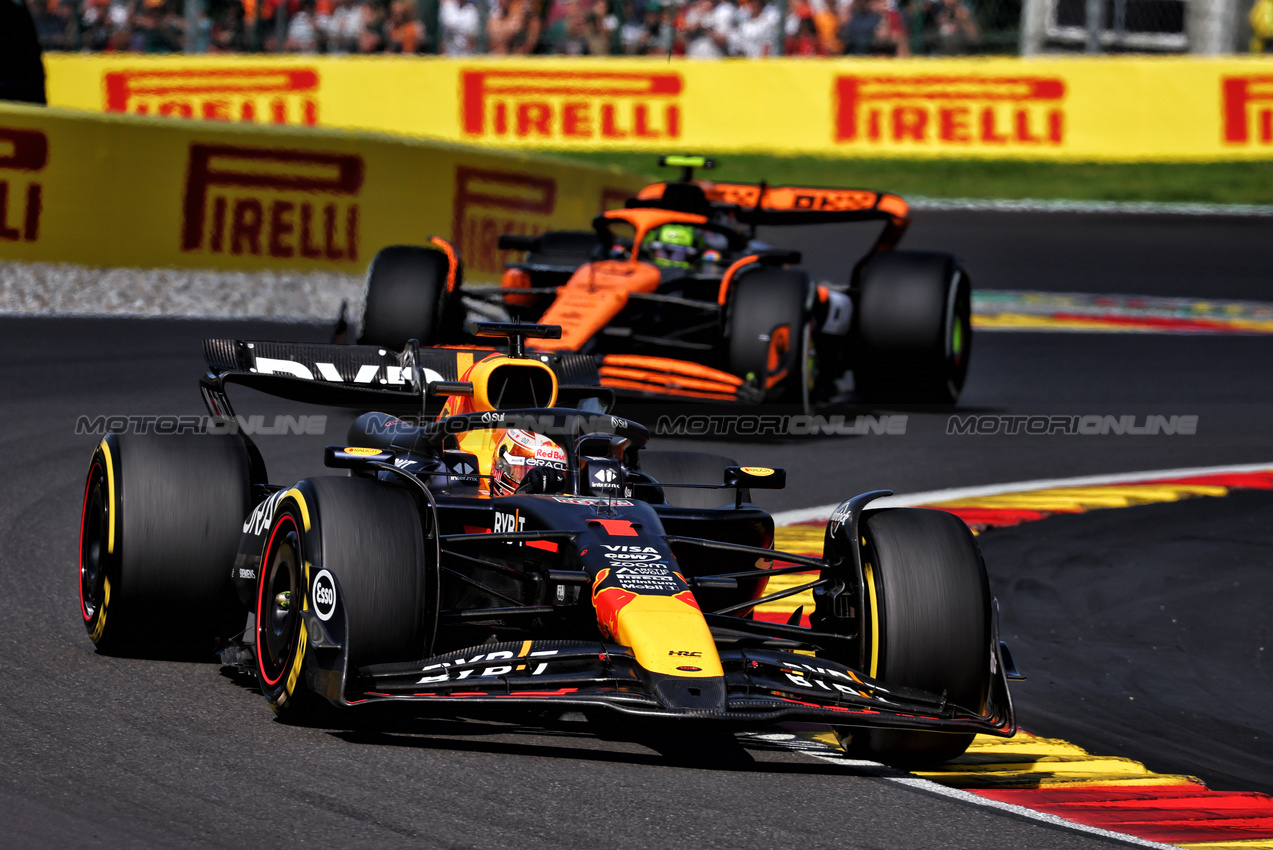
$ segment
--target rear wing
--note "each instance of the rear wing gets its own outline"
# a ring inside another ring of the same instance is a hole
[[[472,364],[501,351],[483,346],[432,347],[396,352],[373,346],[223,339],[205,339],[204,352],[209,371],[199,382],[206,406],[214,417],[230,420],[235,416],[225,391],[228,384],[238,384],[279,398],[319,405],[381,411],[402,415],[423,414],[425,405],[436,400],[440,406],[445,397],[428,392],[430,384],[459,381]],[[598,398],[608,408],[613,392],[601,386],[595,361],[589,356],[565,353],[549,355],[546,364],[557,374],[559,404],[567,405],[586,397]]]
[[[885,227],[873,250],[889,250],[897,244],[909,224],[909,207],[906,201],[897,195],[871,190],[781,186],[693,181],[713,207],[727,206],[738,222],[753,226],[783,226],[875,221],[885,222]],[[637,202],[657,202],[665,197],[667,187],[686,184],[657,183],[647,186],[638,193]]]

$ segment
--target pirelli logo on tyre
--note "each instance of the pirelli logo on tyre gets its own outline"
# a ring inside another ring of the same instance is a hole
[[[105,110],[109,112],[215,120],[314,126],[319,122],[319,72],[313,67],[262,67],[240,69],[132,70],[109,71],[104,76]]]
[[[888,76],[841,75],[835,81],[835,141],[840,144],[858,144],[873,147],[903,147],[907,149],[955,150],[972,148],[1011,150],[1059,148],[1065,141],[1065,81],[1056,77]]]
[[[518,140],[589,143],[600,141],[633,142],[677,139],[681,137],[683,78],[679,72],[650,73],[585,71],[581,72],[487,69],[460,71],[462,136],[475,140]]]
[[[37,130],[0,127],[0,243],[13,242],[35,242],[39,240],[41,216],[43,209],[43,184],[39,177],[49,161],[49,143],[46,134]]]
[[[1223,141],[1230,145],[1248,145],[1273,146],[1273,75],[1230,77],[1222,79],[1223,119]]]
[[[360,195],[365,177],[365,163],[360,155],[283,149],[201,144],[191,143],[182,212],[181,251],[283,259],[299,259],[330,263],[356,262],[359,258]]]

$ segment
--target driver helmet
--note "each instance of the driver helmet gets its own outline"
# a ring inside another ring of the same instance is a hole
[[[684,224],[665,224],[656,229],[649,238],[650,255],[655,265],[664,268],[676,268],[691,269],[697,267],[704,247],[704,239],[701,231],[697,228]]]
[[[491,486],[492,495],[509,495],[516,492],[522,481],[532,468],[549,467],[565,473],[567,457],[563,449],[551,440],[535,433],[518,429],[508,429],[497,443],[491,468],[492,473]]]

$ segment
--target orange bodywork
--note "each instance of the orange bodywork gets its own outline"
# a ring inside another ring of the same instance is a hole
[[[630,293],[654,293],[661,282],[660,270],[654,265],[636,259],[646,235],[655,228],[671,223],[701,225],[708,221],[704,216],[658,209],[636,208],[609,211],[603,215],[608,219],[625,222],[636,230],[631,255],[627,260],[606,260],[589,263],[580,267],[565,285],[558,288],[556,299],[538,322],[562,326],[562,337],[556,340],[539,339],[528,341],[528,346],[541,351],[577,351],[613,319],[626,305]]]
[[[556,299],[539,320],[539,324],[558,325],[562,328],[561,339],[528,339],[527,346],[541,351],[578,350],[612,320],[626,305],[631,292],[652,293],[659,287],[660,270],[650,263],[606,260],[587,264],[579,268],[567,283],[558,289]]]
[[[602,385],[616,389],[627,389],[668,395],[724,401],[737,401],[737,389],[745,383],[738,376],[700,364],[668,358],[637,355],[621,355],[613,354],[604,356],[599,371]]]
[[[718,304],[724,306],[727,302],[729,289],[738,273],[743,268],[759,260],[758,255],[748,255],[737,260],[728,267],[722,278],[718,293]]]
[[[457,276],[459,263],[456,251],[452,244],[440,237],[432,236],[428,240],[443,252],[448,260],[448,268],[446,288],[446,292],[453,292],[458,282]]]

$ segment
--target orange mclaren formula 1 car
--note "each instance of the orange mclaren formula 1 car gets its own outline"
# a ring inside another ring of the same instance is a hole
[[[278,715],[297,721],[377,703],[428,714],[525,711],[528,717],[566,711],[743,729],[794,719],[830,723],[853,754],[900,764],[936,762],[961,754],[977,732],[1009,737],[1016,729],[1007,680],[1017,674],[998,636],[994,603],[977,542],[960,518],[937,510],[873,509],[879,490],[847,498],[828,521],[821,558],[773,550],[774,518],[750,501],[751,489],[784,487],[785,470],[743,466],[716,455],[652,450],[644,426],[605,411],[607,391],[565,362],[578,355],[530,354],[522,342],[562,336],[556,326],[479,325],[478,334],[510,337],[509,352],[409,347],[399,354],[377,347],[218,339],[205,341],[204,399],[216,421],[234,420],[226,390],[231,383],[302,401],[384,411],[359,415],[343,443],[325,448],[322,473],[273,483],[253,442],[242,433],[108,434],[93,451],[84,494],[79,563],[79,606],[85,628],[101,652],[164,654],[185,640],[221,648],[222,663],[253,677]],[[758,605],[808,591],[814,593],[809,612],[776,622],[754,612]],[[814,571],[806,580],[769,583],[775,577]]]
[[[680,180],[648,186],[622,208],[596,217],[593,231],[556,231],[534,236],[504,235],[499,242],[501,249],[525,252],[522,261],[508,265],[500,288],[463,287],[460,258],[449,244],[437,238],[427,247],[393,246],[381,250],[370,265],[359,342],[399,349],[411,338],[425,345],[468,344],[467,319],[516,320],[561,325],[561,339],[533,341],[539,352],[580,352],[596,359],[603,383],[622,397],[780,403],[808,406],[835,396],[839,379],[852,370],[857,397],[867,401],[953,403],[966,377],[971,343],[969,277],[952,255],[893,250],[908,225],[908,205],[898,196],[866,190],[814,189],[715,183],[693,179],[693,168],[714,165],[702,157],[668,156],[660,164],[682,167]],[[818,284],[802,269],[800,253],[772,247],[755,239],[757,226],[814,224],[831,222],[880,222],[883,227],[869,254],[855,263],[845,258],[845,280]]]

